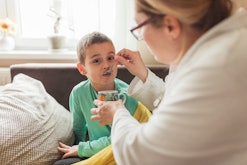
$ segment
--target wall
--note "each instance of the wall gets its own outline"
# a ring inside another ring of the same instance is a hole
[[[159,64],[161,63],[159,63],[155,60],[153,55],[152,54],[148,49],[144,41],[141,41],[137,42],[137,50],[139,50],[139,51],[144,62],[144,63],[148,65],[149,64],[154,65]]]
[[[2,78],[0,84],[6,80],[8,80],[8,76],[6,76],[8,71],[5,69],[8,68],[10,64],[23,63],[48,63],[46,62],[53,63],[73,63],[77,62],[77,58],[75,54],[75,52],[70,52],[66,54],[66,51],[65,53],[61,53],[53,54],[46,51],[36,53],[38,52],[26,51],[28,52],[20,52],[22,53],[17,52],[17,54],[13,53],[9,53],[3,52],[0,53],[0,66],[4,69],[0,72],[0,77]],[[155,60],[153,56],[146,46],[144,42],[137,42],[137,50],[139,50],[143,59],[144,63],[148,65],[152,65],[161,64],[156,61]],[[235,8],[243,7],[247,9],[247,0],[232,0],[236,3]],[[38,56],[34,55],[38,54]],[[2,67],[7,67],[5,68]]]
[[[9,67],[11,64],[30,63],[71,63],[76,64],[77,60],[76,52],[71,51],[63,52],[58,52],[40,51],[4,51],[0,52],[0,86],[10,82],[10,76]]]
[[[76,52],[72,51],[59,52],[39,51],[36,50],[32,51],[21,51],[15,50],[17,51],[10,51],[0,52],[0,67],[8,67],[12,64],[27,63],[76,63],[77,61],[77,57]]]
[[[9,83],[11,78],[10,77],[10,69],[8,68],[0,68],[0,86],[5,84]]]
[[[236,3],[236,8],[243,7],[247,9],[247,0],[233,0],[234,3]]]

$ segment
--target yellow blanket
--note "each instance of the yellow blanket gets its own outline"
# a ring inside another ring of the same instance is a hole
[[[81,161],[77,163],[72,164],[75,165],[116,165],[116,163],[113,156],[112,147],[110,144],[109,146],[108,146],[96,154],[89,158],[85,160]],[[150,111],[145,107],[142,103],[138,102],[138,106],[133,116],[134,116],[135,120],[136,119],[140,122],[147,122],[149,118],[151,115]]]

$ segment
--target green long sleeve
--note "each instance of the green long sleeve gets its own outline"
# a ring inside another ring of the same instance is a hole
[[[111,135],[111,128],[109,125],[103,126],[99,125],[99,121],[91,121],[91,115],[92,117],[91,110],[92,108],[97,107],[93,103],[94,100],[97,99],[97,92],[93,88],[88,80],[87,80],[80,83],[73,88],[70,97],[69,104],[73,119],[73,130],[75,134],[76,138],[76,142],[79,146],[78,152],[78,156],[83,157],[90,157],[109,145],[111,144],[110,133]],[[124,82],[118,79],[115,79],[115,90],[118,90],[119,93],[124,93],[126,96],[126,100],[125,105],[132,115],[133,115],[136,109],[138,102],[133,98],[127,95],[128,85]],[[88,132],[88,141],[86,138]]]

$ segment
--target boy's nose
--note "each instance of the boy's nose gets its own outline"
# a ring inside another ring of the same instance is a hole
[[[104,65],[104,69],[108,69],[114,64],[111,62],[105,62]]]

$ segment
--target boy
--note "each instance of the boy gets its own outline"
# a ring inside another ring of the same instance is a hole
[[[117,74],[117,63],[114,59],[115,53],[115,49],[113,43],[105,34],[94,32],[84,36],[80,41],[77,48],[77,52],[79,61],[77,64],[78,71],[83,75],[85,75],[88,79],[80,83],[74,87],[71,93],[69,105],[73,118],[73,128],[76,138],[76,145],[71,147],[61,143],[59,145],[58,150],[65,153],[62,157],[68,159],[59,161],[65,163],[67,160],[68,165],[92,156],[111,144],[110,135],[111,129],[111,125],[104,126],[100,126],[98,121],[92,121],[90,109],[96,106],[92,102],[97,99],[98,91],[107,90],[116,90],[120,93],[124,93],[126,97],[125,105],[133,116],[138,106],[138,101],[127,95],[128,84],[116,78]],[[79,156],[80,158],[67,158],[68,157]],[[87,133],[89,139],[86,141]],[[61,163],[56,162],[56,165]]]

